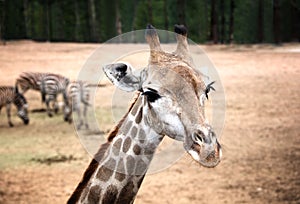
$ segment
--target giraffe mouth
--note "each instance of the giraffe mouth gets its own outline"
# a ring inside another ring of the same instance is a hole
[[[200,145],[196,143],[193,143],[190,150],[188,152],[194,160],[198,162],[201,165],[205,167],[211,168],[215,167],[220,163],[222,155],[222,150],[220,145],[217,141],[214,147],[215,148],[208,148],[208,150],[205,149],[205,145]]]

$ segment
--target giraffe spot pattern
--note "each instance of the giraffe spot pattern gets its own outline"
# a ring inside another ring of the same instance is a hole
[[[100,167],[98,172],[97,173],[96,177],[100,180],[104,181],[104,182],[108,181],[110,177],[111,177],[113,173],[113,169],[115,169],[116,162],[112,159],[110,159],[110,160]]]
[[[119,152],[121,148],[122,140],[120,137],[119,139],[117,139],[114,143],[112,147],[112,152],[113,150],[114,155],[117,155],[115,156],[119,155]]]
[[[136,175],[141,175],[145,174],[146,170],[147,172],[148,165],[141,159],[140,158],[137,162],[136,169],[135,171]]]
[[[123,158],[120,158],[119,162],[118,160],[118,165],[116,171],[121,173],[125,173],[125,169],[124,160]]]
[[[147,155],[153,155],[155,151],[155,148],[145,148],[144,150],[144,154]]]
[[[133,151],[136,155],[140,155],[141,151],[141,147],[140,146],[136,144],[135,146],[134,144]]]
[[[118,191],[116,186],[112,185],[109,185],[106,190],[106,191],[103,196],[103,200],[102,203],[107,203],[107,204],[111,203],[115,203],[115,202],[117,198]]]
[[[126,176],[125,163],[124,165],[125,161],[124,163],[125,157],[124,159],[122,158],[121,158],[118,163],[118,164],[115,174],[115,178],[120,181],[120,182],[124,180]]]
[[[135,116],[139,108],[141,103],[140,98],[136,101],[136,102],[133,108],[132,109],[131,113],[134,117]]]
[[[125,179],[126,175],[125,174],[120,172],[116,172],[115,175],[115,179],[116,179],[121,182]]]
[[[123,128],[122,126],[122,130],[121,130],[124,135],[127,135],[129,132],[132,126],[132,121],[127,121],[127,122]]]
[[[139,135],[139,139],[140,143],[144,143],[146,138],[146,135],[144,130],[142,129],[140,129],[138,135]]]
[[[131,138],[127,137],[123,143],[123,152],[126,153],[129,149],[131,145]]]
[[[116,203],[119,204],[127,204],[131,203],[136,194],[133,190],[134,188],[134,183],[131,181],[125,185],[122,189],[120,193],[119,197]]]
[[[135,167],[135,162],[134,158],[130,155],[126,158],[126,164],[127,174],[129,175],[133,175]]]
[[[133,126],[135,127],[132,127],[130,136],[131,135],[133,137],[135,137],[137,134],[137,127]]]
[[[141,122],[143,113],[143,108],[141,107],[137,115],[136,114],[135,120],[136,124],[139,124]]]
[[[88,203],[95,203],[99,202],[100,197],[102,189],[101,190],[100,186],[96,185],[97,186],[92,186],[88,195]]]

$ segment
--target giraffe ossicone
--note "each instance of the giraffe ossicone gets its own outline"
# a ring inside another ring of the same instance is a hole
[[[153,26],[148,25],[145,36],[150,48],[150,56],[148,66],[139,72],[134,72],[130,64],[121,62],[105,65],[103,70],[112,83],[120,89],[126,91],[137,91],[136,96],[128,111],[109,135],[107,143],[103,144],[87,169],[82,180],[67,203],[133,203],[135,197],[146,173],[157,148],[165,136],[183,142],[183,147],[194,160],[205,167],[215,167],[221,161],[221,147],[213,130],[205,118],[204,105],[200,103],[200,98],[207,89],[199,73],[195,70],[195,66],[189,53],[187,39],[187,29],[183,26],[174,25],[177,38],[177,49],[172,53],[164,52],[160,46],[158,34]]]

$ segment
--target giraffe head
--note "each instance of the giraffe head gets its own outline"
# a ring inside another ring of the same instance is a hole
[[[206,87],[199,73],[195,70],[193,62],[188,50],[187,33],[185,26],[175,26],[175,30],[177,37],[177,48],[175,52],[171,53],[165,52],[161,49],[159,39],[155,28],[148,24],[145,36],[150,48],[150,56],[148,66],[139,72],[135,72],[129,63],[120,62],[106,65],[103,69],[106,75],[115,86],[125,91],[139,91],[143,102],[143,107],[147,125],[160,135],[165,135],[177,140],[183,141],[183,145],[185,149],[192,157],[197,162],[206,167],[214,167],[220,162],[221,156],[221,147],[214,131],[205,118],[203,100],[206,99],[208,87]]]

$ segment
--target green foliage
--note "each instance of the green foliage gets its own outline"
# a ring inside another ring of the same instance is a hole
[[[22,0],[7,0],[3,2],[4,4],[4,13],[5,11],[4,20],[4,31],[3,35],[5,39],[21,39],[26,37],[25,24],[23,10],[24,9]]]
[[[234,25],[235,29],[234,30],[234,41],[238,43],[256,43],[257,39],[256,37],[257,23],[258,14],[257,11],[257,2],[255,1],[247,1],[239,0],[237,1],[236,2],[236,7],[234,15],[239,17],[240,18],[235,18]]]
[[[139,0],[137,6],[136,14],[134,20],[134,29],[138,29],[137,30],[141,29],[145,29],[145,24],[146,26],[148,22],[149,24],[149,16],[148,9],[147,0]]]
[[[230,42],[230,27],[231,5],[232,0],[118,0],[0,0],[0,28],[1,36],[5,39],[20,39],[27,38],[35,40],[93,42],[103,42],[115,36],[120,32],[125,33],[133,30],[144,29],[149,22],[159,29],[166,29],[172,31],[174,24],[185,23],[188,28],[189,36],[193,41],[204,43],[211,40],[213,35],[217,35],[217,39],[219,43],[226,43]],[[274,26],[274,16],[274,0],[233,0],[235,6],[233,15],[234,21],[233,40],[237,43],[250,43],[265,42],[270,43],[274,42],[275,31]],[[279,28],[279,35],[282,41],[299,40],[299,12],[300,5],[299,1],[280,0],[279,9],[279,16],[280,22],[275,22],[276,28]],[[216,8],[217,21],[216,25],[217,29],[212,29],[211,7],[214,1]],[[163,42],[168,42],[169,35],[161,37]],[[136,39],[137,43],[144,39]],[[259,2],[263,2],[261,8]],[[262,19],[258,18],[262,15]]]

